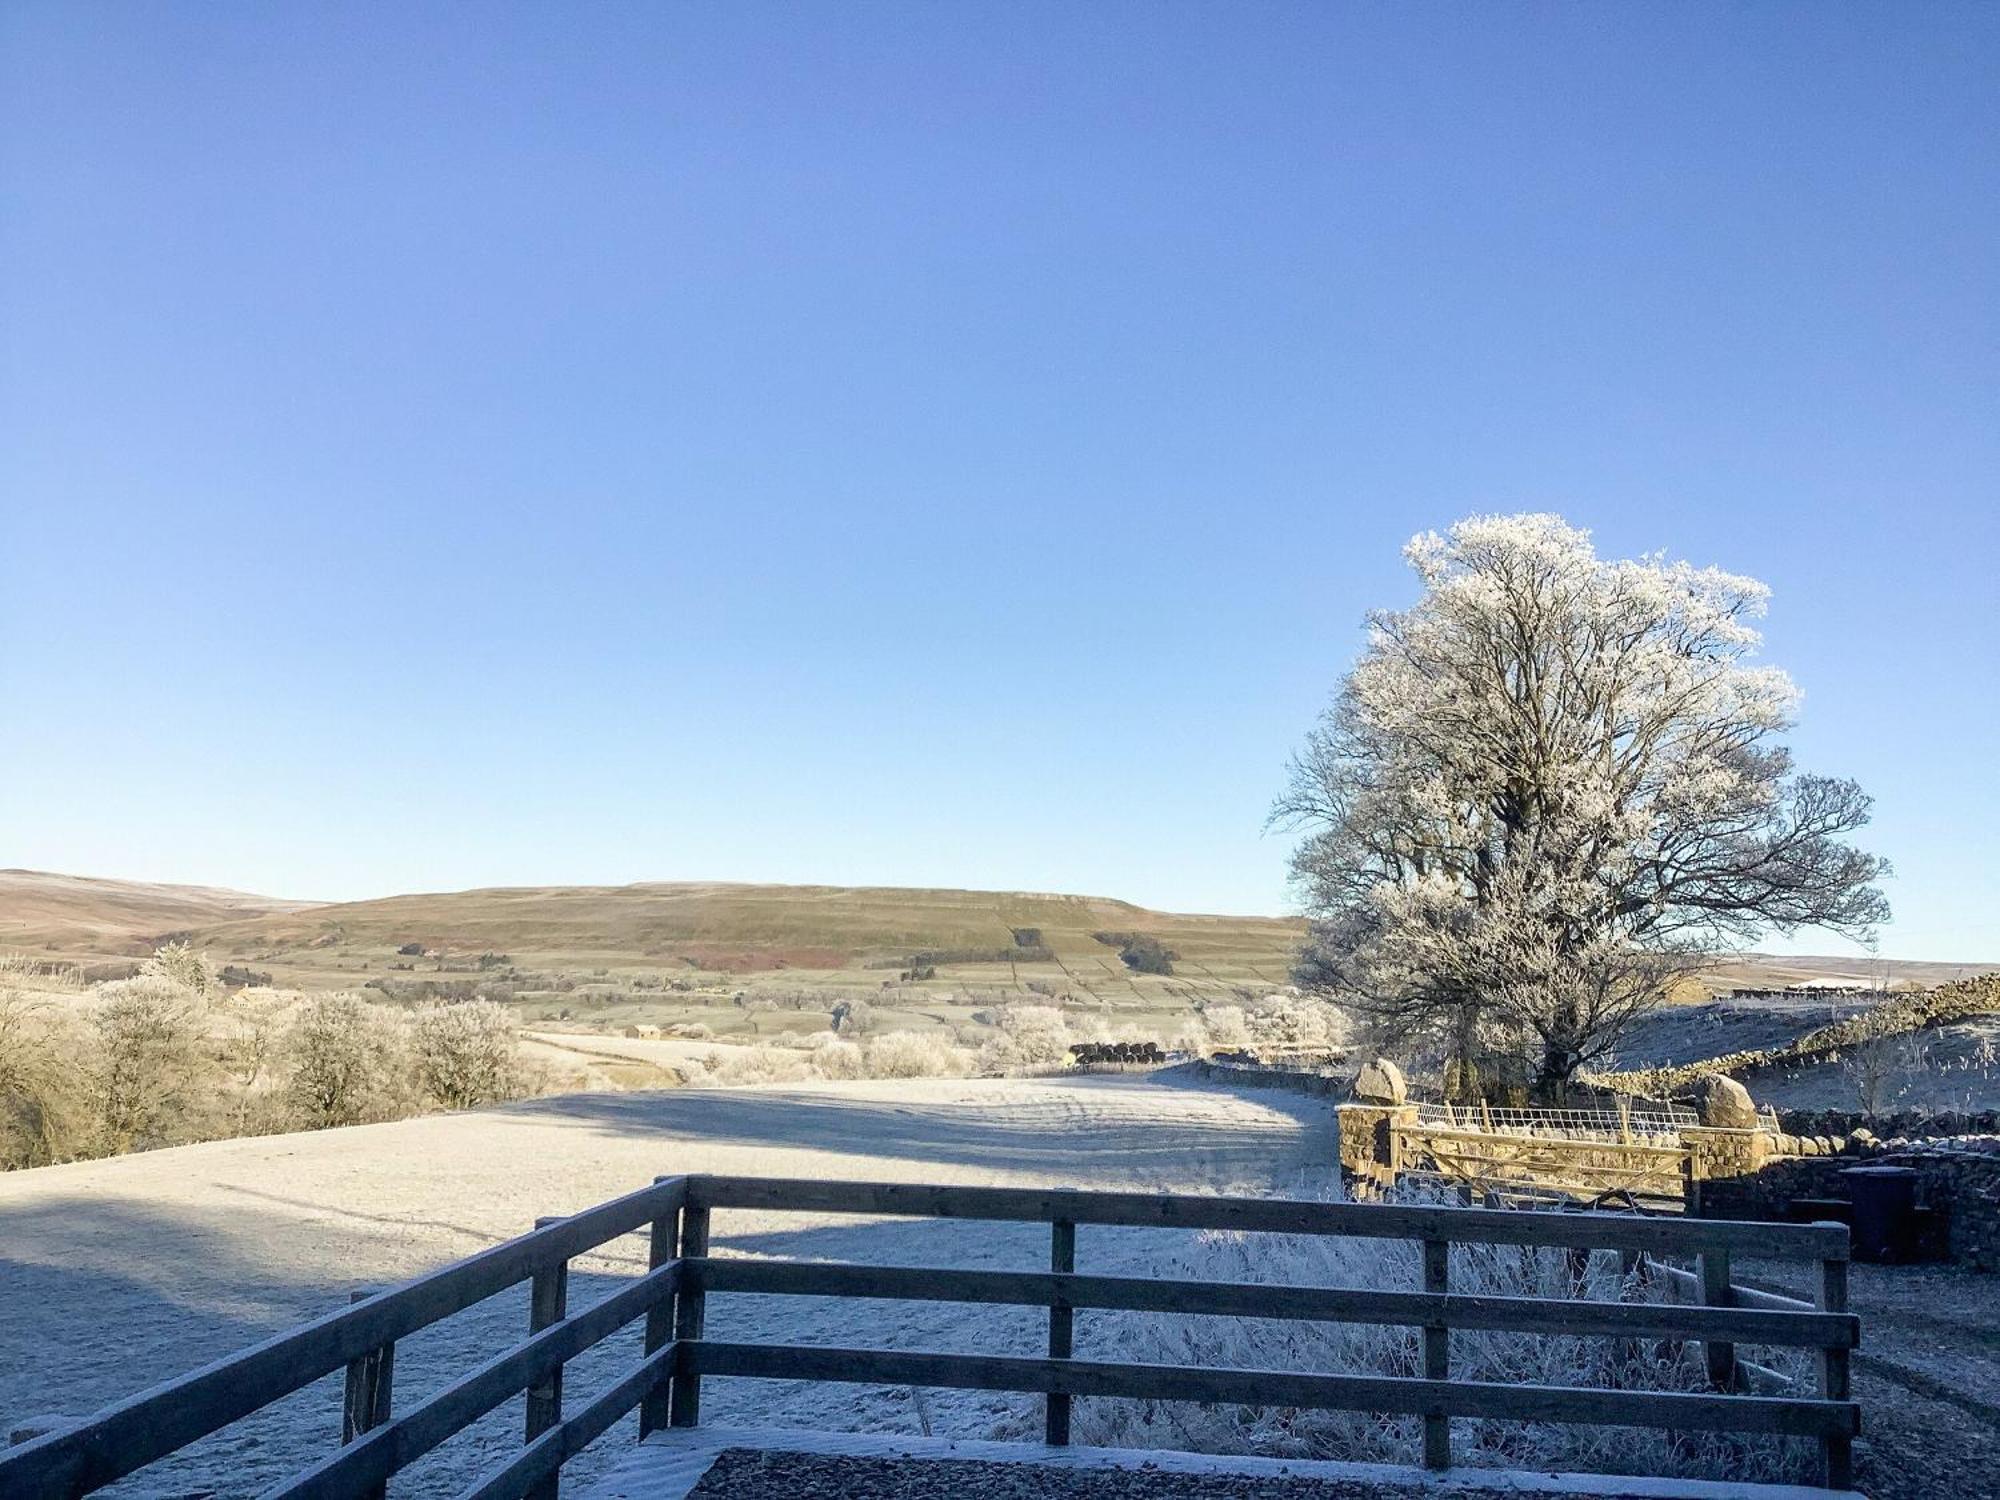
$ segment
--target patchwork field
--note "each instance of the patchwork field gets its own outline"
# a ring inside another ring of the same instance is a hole
[[[167,937],[185,938],[238,981],[298,989],[373,988],[392,999],[461,998],[475,993],[504,1001],[530,1025],[606,1033],[632,1027],[703,1026],[716,1038],[747,1040],[826,1029],[834,1005],[865,1000],[878,1030],[962,1030],[997,1001],[1034,997],[1164,1035],[1201,1000],[1255,998],[1283,986],[1304,925],[1296,919],[1165,914],[1103,897],[952,890],[692,884],[498,889],[315,905],[175,887],[147,887],[13,871],[0,878],[0,948],[79,966],[92,978],[120,975]],[[1136,937],[1154,939],[1170,957],[1164,973],[1143,972],[1122,957],[1123,944]]]
[[[822,1030],[835,1003],[865,999],[881,1029],[963,1028],[994,1002],[1031,996],[1106,1015],[1121,1025],[1165,1032],[1199,1000],[1247,1000],[1284,986],[1305,924],[1296,918],[1164,913],[1106,897],[941,889],[652,883],[615,887],[505,888],[314,904],[197,887],[156,885],[0,870],[0,949],[79,966],[92,978],[120,975],[167,938],[186,938],[241,981],[304,989],[375,987],[394,999],[484,995],[505,1001],[532,1026],[612,1032],[636,1026],[704,1025],[716,1036],[743,1039]],[[1739,954],[1702,976],[1683,997],[1696,1002],[1730,990],[1810,982],[1899,987],[1940,983],[1985,966]],[[1135,936],[1155,940],[1171,957],[1162,974],[1126,962],[1123,945]]]

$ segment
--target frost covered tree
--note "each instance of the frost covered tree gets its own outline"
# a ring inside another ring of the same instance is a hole
[[[1067,1019],[1058,1006],[1008,1005],[993,1014],[997,1034],[986,1038],[980,1049],[981,1072],[1002,1072],[1017,1068],[1057,1066],[1067,1060],[1072,1039]]]
[[[89,1074],[79,1059],[87,1047],[81,1024],[68,1007],[52,1004],[46,997],[0,988],[0,1171],[60,1162],[87,1151],[94,1131]]]
[[[205,953],[195,951],[188,942],[183,941],[164,944],[140,965],[140,977],[160,979],[187,989],[200,996],[209,996],[217,989],[217,971]]]
[[[1888,905],[1875,884],[1888,865],[1845,841],[1868,820],[1870,802],[1854,782],[1796,773],[1779,737],[1792,725],[1799,694],[1783,671],[1752,662],[1768,590],[1755,580],[1653,556],[1624,562],[1599,559],[1586,532],[1547,514],[1479,517],[1413,539],[1404,552],[1424,590],[1413,608],[1370,615],[1366,649],[1294,759],[1272,822],[1305,833],[1291,860],[1295,885],[1313,922],[1296,978],[1390,1029],[1441,1039],[1461,1069],[1495,1047],[1526,1062],[1538,1096],[1551,1098],[1702,955],[1766,932],[1818,927],[1870,940]]]
[[[524,1087],[517,1028],[511,1014],[497,1003],[482,1000],[430,1007],[417,1012],[412,1028],[412,1044],[418,1079],[426,1094],[448,1109],[470,1108],[515,1096]]]
[[[117,1152],[175,1143],[199,1133],[198,1115],[213,1101],[216,1066],[206,1050],[206,1025],[201,994],[153,971],[98,986],[92,1018],[97,1041],[94,1074],[97,1113],[108,1149]]]
[[[298,1114],[310,1129],[346,1125],[395,1113],[401,1081],[407,1069],[400,1015],[350,992],[311,995],[299,1001],[284,1041],[287,1060],[286,1090]]]

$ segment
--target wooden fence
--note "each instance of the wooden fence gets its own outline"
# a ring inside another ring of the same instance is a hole
[[[512,1396],[528,1393],[524,1448],[463,1492],[467,1500],[555,1496],[562,1464],[636,1406],[646,1429],[697,1424],[704,1377],[735,1376],[1041,1393],[1050,1443],[1068,1443],[1072,1399],[1090,1395],[1421,1415],[1426,1466],[1449,1467],[1453,1417],[1797,1435],[1819,1441],[1827,1485],[1847,1489],[1858,1411],[1849,1394],[1846,1363],[1860,1331],[1845,1302],[1848,1232],[1841,1224],[1777,1225],[1613,1215],[1169,1195],[698,1176],[667,1179],[359,1303],[0,1455],[0,1492],[11,1498],[83,1496],[336,1370],[347,1369],[345,1444],[270,1497],[379,1497],[388,1478]],[[1391,1325],[1421,1329],[1422,1378],[1182,1367],[1073,1358],[1074,1315],[1090,1308]],[[1416,1242],[1422,1248],[1423,1292],[1087,1276],[1074,1270],[1079,1225],[1355,1236]],[[705,1298],[711,1292],[906,1299],[1047,1308],[1047,1356],[1031,1357],[727,1342],[705,1337]],[[711,1215],[737,1209],[1047,1223],[1051,1269],[1023,1272],[710,1257]],[[1702,1341],[1715,1391],[1661,1392],[1519,1385],[1451,1378],[1450,1330]],[[1453,1294],[1448,1283],[1451,1244],[1491,1244],[1695,1259],[1698,1305]],[[532,1283],[527,1339],[399,1415],[392,1405],[395,1341],[520,1281]],[[565,1307],[567,1262],[620,1234],[650,1231],[649,1272],[573,1315]],[[560,1381],[566,1361],[643,1316],[645,1351],[629,1373],[567,1415]],[[1742,1394],[1733,1352],[1736,1343],[1817,1350],[1817,1391],[1811,1396]],[[1817,1307],[1731,1284],[1732,1253],[1817,1261],[1821,1290]]]

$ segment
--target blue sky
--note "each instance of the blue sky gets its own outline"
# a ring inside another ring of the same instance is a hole
[[[488,884],[718,878],[1089,890],[1177,909],[1278,910],[1286,844],[1259,831],[1287,755],[1357,649],[1362,611],[1410,599],[1400,543],[1473,510],[1558,509],[1616,555],[1659,549],[1763,577],[1775,591],[1766,652],[1805,688],[1800,763],[1860,778],[1879,800],[1870,844],[1894,858],[1892,956],[2000,959],[1996,519],[2000,8],[1978,5],[95,5],[64,2],[0,10],[0,692],[0,863],[335,897]]]

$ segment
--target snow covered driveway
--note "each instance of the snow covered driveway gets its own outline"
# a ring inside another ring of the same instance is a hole
[[[914,1080],[781,1088],[572,1095],[486,1111],[308,1134],[231,1141],[0,1176],[0,1419],[88,1411],[342,1303],[352,1289],[390,1284],[528,1230],[537,1216],[573,1212],[666,1174],[692,1171],[930,1182],[1266,1192],[1321,1184],[1334,1158],[1329,1110],[1288,1093],[1235,1094],[1140,1076],[1050,1080]],[[709,1300],[709,1332],[719,1337],[1027,1352],[1042,1337],[1046,1316],[1031,1310],[716,1295]],[[715,1253],[1037,1268],[1047,1265],[1045,1227],[812,1217],[727,1210],[716,1215]],[[704,1397],[704,1417],[723,1422],[936,1430],[981,1437],[1020,1429],[1033,1413],[1022,1397],[935,1394],[921,1409],[909,1392],[719,1380]],[[213,1487],[224,1495],[250,1495],[338,1445],[339,1383],[332,1377],[120,1487],[132,1495]],[[398,1345],[395,1393],[404,1407],[525,1333],[525,1293],[508,1293]],[[397,1495],[450,1494],[470,1458],[498,1455],[520,1441],[518,1400],[413,1469]],[[570,1306],[585,1306],[643,1268],[644,1242],[633,1237],[575,1264]],[[1159,1230],[1079,1236],[1079,1269],[1110,1271],[1143,1263]],[[636,1329],[570,1366],[571,1400],[583,1398],[633,1358]],[[623,1427],[578,1464],[582,1478],[630,1439]]]

